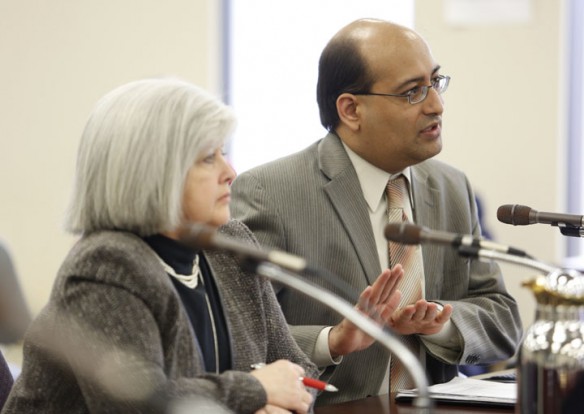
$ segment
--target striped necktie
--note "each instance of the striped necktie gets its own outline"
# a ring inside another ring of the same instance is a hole
[[[401,263],[404,269],[404,276],[400,282],[399,288],[402,293],[400,307],[412,304],[424,297],[424,284],[423,261],[420,247],[416,245],[407,245],[389,241],[389,260],[392,267],[397,263]],[[409,221],[404,209],[404,199],[408,194],[405,177],[401,175],[396,179],[389,181],[387,187],[388,213],[388,222],[400,222]],[[410,379],[410,375],[398,359],[392,357],[390,364],[390,391],[394,392],[400,389],[414,387],[414,382]],[[400,337],[403,343],[418,357],[420,351],[420,345],[414,335]]]

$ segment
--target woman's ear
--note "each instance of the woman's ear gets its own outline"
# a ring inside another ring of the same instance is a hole
[[[352,94],[348,93],[342,93],[337,99],[336,104],[337,110],[341,123],[345,124],[348,128],[354,131],[358,130],[360,126],[360,117],[358,103],[356,96]]]

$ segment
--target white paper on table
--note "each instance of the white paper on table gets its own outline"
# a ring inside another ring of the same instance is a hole
[[[461,402],[466,401],[476,403],[484,403],[507,404],[511,405],[515,404],[517,397],[517,383],[503,383],[492,381],[468,378],[456,377],[447,383],[432,385],[429,389],[431,397],[438,400],[459,401]],[[417,389],[410,390],[401,390],[396,394],[396,399],[404,398],[409,398],[417,396]]]

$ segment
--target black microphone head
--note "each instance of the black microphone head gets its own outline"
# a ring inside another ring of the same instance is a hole
[[[530,220],[530,214],[532,210],[530,207],[514,204],[516,205],[503,205],[498,208],[497,213],[497,217],[500,222],[517,226],[518,225],[528,225],[533,223]]]
[[[180,243],[194,250],[211,250],[216,247],[214,242],[214,238],[216,234],[216,229],[210,226],[198,223],[194,223],[189,225],[188,229],[180,235]]]
[[[385,227],[384,234],[386,239],[390,241],[398,242],[404,244],[421,244],[421,235],[423,228],[412,224],[404,223],[390,223]]]

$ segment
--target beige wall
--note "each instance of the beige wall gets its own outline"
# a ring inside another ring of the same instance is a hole
[[[556,228],[543,225],[516,227],[500,223],[496,218],[497,208],[504,204],[523,204],[541,211],[565,211],[563,185],[565,181],[564,162],[565,118],[563,89],[566,82],[563,45],[564,39],[563,13],[564,1],[531,0],[534,18],[527,24],[458,28],[447,25],[442,16],[443,0],[416,0],[416,28],[430,43],[435,57],[443,67],[443,72],[452,76],[450,88],[446,94],[446,111],[444,117],[444,150],[439,157],[466,172],[476,190],[485,202],[486,223],[499,242],[521,248],[541,260],[557,262],[562,258],[565,241]],[[506,284],[519,301],[523,319],[528,325],[534,319],[534,301],[530,292],[520,286],[521,280],[536,273],[514,265],[504,265]]]
[[[2,191],[2,202],[0,206],[0,236],[9,243],[32,308],[37,311],[46,300],[56,271],[73,239],[62,232],[62,221],[71,186],[77,142],[86,119],[96,100],[106,92],[122,83],[147,76],[176,75],[211,89],[217,88],[216,38],[213,12],[205,0],[174,0],[162,2],[156,0],[90,1],[57,0],[29,2],[0,0],[0,47],[2,82],[0,98],[0,187]]]
[[[3,81],[0,90],[0,187],[3,193],[0,208],[0,236],[9,243],[31,308],[35,314],[46,302],[57,269],[74,239],[63,232],[61,224],[71,185],[77,141],[86,118],[96,100],[113,87],[136,78],[165,74],[177,75],[216,92],[220,91],[219,78],[218,0],[125,0],[121,1],[53,0],[49,2],[0,0],[0,72]],[[453,80],[447,95],[447,110],[444,123],[445,150],[439,157],[466,171],[486,203],[487,222],[499,241],[522,248],[541,259],[555,261],[562,257],[561,240],[556,229],[546,226],[512,227],[497,223],[495,216],[497,206],[509,203],[525,204],[544,211],[561,211],[563,207],[563,147],[562,88],[564,77],[562,62],[562,1],[533,0],[534,18],[528,25],[457,29],[443,23],[442,0],[417,0],[415,25],[431,44],[435,56]],[[519,299],[524,317],[529,323],[533,315],[533,300],[520,286],[521,278],[534,272],[505,265],[507,286]]]
[[[0,186],[2,193],[0,205],[0,237],[9,244],[31,310],[36,314],[47,300],[57,270],[74,239],[61,229],[71,187],[77,143],[85,121],[97,99],[117,85],[139,78],[162,75],[175,75],[217,92],[219,85],[217,0],[142,0],[100,1],[78,0],[24,1],[0,0],[0,71],[2,83],[0,87]]]

